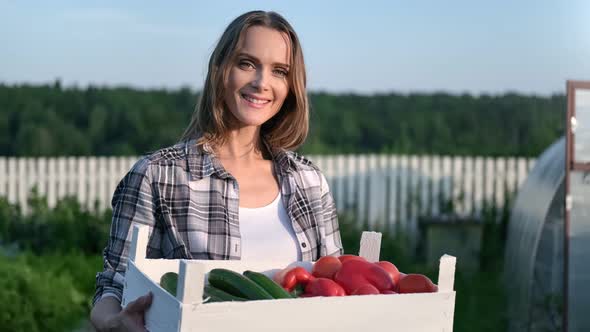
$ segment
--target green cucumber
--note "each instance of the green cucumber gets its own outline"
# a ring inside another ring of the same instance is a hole
[[[167,272],[161,277],[160,282],[160,286],[174,296],[176,296],[177,291],[178,275],[177,273],[173,272]]]
[[[260,286],[270,294],[273,298],[277,299],[290,298],[294,298],[287,291],[271,279],[262,273],[257,272],[248,270],[243,273],[244,277],[245,276]]]
[[[247,299],[240,297],[232,295],[226,292],[211,285],[204,285],[203,300],[207,299],[206,303],[214,302],[235,301],[246,301]]]
[[[250,300],[257,300],[274,299],[267,291],[251,280],[236,272],[227,269],[219,268],[209,271],[209,283],[213,286],[235,296],[241,297]]]

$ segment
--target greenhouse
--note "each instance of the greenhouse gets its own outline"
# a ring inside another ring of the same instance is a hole
[[[586,312],[590,305],[590,268],[588,264],[590,257],[590,82],[569,82],[567,87],[568,105],[566,120],[566,135],[550,146],[539,158],[519,192],[512,210],[506,247],[505,276],[508,298],[508,321],[509,331],[590,331],[590,316]]]

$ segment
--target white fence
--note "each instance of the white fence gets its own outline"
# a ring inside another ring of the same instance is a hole
[[[534,163],[534,159],[443,156],[391,155],[343,155],[327,156],[311,155],[310,159],[322,169],[328,180],[339,210],[353,212],[358,221],[365,220],[373,227],[384,227],[393,230],[401,228],[415,231],[417,215],[436,215],[447,212],[452,203],[454,212],[463,215],[479,215],[485,204],[503,208],[506,198],[520,186]],[[97,202],[99,209],[109,208],[112,195],[117,184],[138,158],[134,157],[89,157],[33,158],[10,158],[0,157],[0,196],[6,196],[11,203],[19,203],[27,213],[27,196],[35,185],[39,193],[47,197],[49,206],[54,206],[59,199],[68,196],[74,196],[84,205],[92,209]]]

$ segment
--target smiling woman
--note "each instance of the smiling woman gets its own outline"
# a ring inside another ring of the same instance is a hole
[[[294,152],[306,139],[309,126],[309,112],[304,61],[298,37],[289,23],[275,12],[253,11],[237,17],[223,33],[210,59],[203,91],[192,119],[180,142],[174,146],[161,149],[140,159],[121,181],[113,196],[113,217],[110,238],[104,252],[104,270],[98,274],[91,320],[99,331],[143,331],[144,313],[152,301],[149,294],[130,303],[122,310],[120,306],[133,226],[137,224],[148,225],[150,234],[147,251],[147,258],[191,259],[242,259],[251,260],[314,261],[326,255],[340,255],[343,251],[335,205],[326,180],[320,170],[307,159]]]

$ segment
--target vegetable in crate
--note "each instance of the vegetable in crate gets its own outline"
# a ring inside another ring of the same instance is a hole
[[[382,268],[378,265],[363,260],[351,259],[346,261],[345,261],[339,271],[335,275],[334,280],[343,287],[347,294],[354,294],[358,288],[363,287],[363,292],[374,291],[365,285],[371,285],[377,289],[378,293],[385,290],[394,290],[394,282],[390,275]]]
[[[208,280],[211,285],[232,295],[244,298],[250,300],[255,300],[274,299],[267,291],[251,280],[244,276],[236,272],[226,269],[218,268],[210,271]]]
[[[438,288],[429,278],[423,275],[419,274],[408,274],[403,276],[400,280],[397,288],[399,293],[420,293],[437,292]]]
[[[203,299],[206,303],[214,302],[237,301],[246,301],[247,299],[240,297],[232,295],[228,293],[209,284],[204,286]]]
[[[177,273],[173,272],[167,272],[161,277],[160,282],[160,286],[171,294],[171,295],[176,296],[177,291],[178,275]]]
[[[316,278],[308,282],[305,288],[305,297],[320,296],[345,296],[346,294],[345,290],[339,284],[332,280],[327,278]]]
[[[376,264],[383,268],[392,278],[395,285],[397,285],[399,282],[401,275],[399,271],[396,266],[392,263],[388,261],[381,261],[374,263]]]
[[[314,263],[312,271],[312,275],[317,278],[324,278],[333,279],[335,275],[341,267],[342,263],[337,257],[331,256],[324,256]]]
[[[298,285],[304,286],[308,284],[307,283],[315,278],[312,274],[302,267],[293,267],[295,268],[286,269],[277,273],[273,279],[273,280],[281,285],[285,289],[289,292],[293,291]]]
[[[254,282],[260,286],[269,293],[272,297],[276,299],[287,298],[294,298],[287,291],[274,281],[265,275],[261,273],[247,270],[243,274],[243,275]]]

